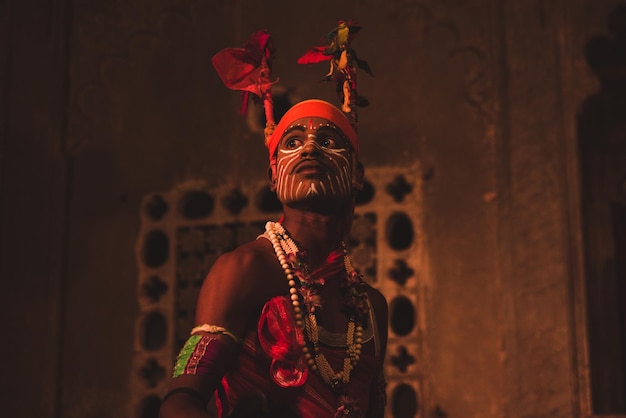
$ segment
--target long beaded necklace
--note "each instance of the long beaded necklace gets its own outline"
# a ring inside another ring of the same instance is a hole
[[[323,381],[333,389],[347,385],[350,380],[350,374],[357,364],[361,355],[363,343],[363,322],[367,315],[369,308],[363,282],[351,263],[344,245],[343,250],[343,267],[347,273],[345,281],[342,286],[345,299],[344,304],[344,311],[348,316],[348,328],[346,334],[346,357],[344,358],[342,370],[335,372],[326,358],[319,348],[319,332],[314,308],[321,306],[318,292],[323,283],[323,279],[312,279],[298,246],[280,223],[267,222],[265,229],[280,264],[288,281],[291,302],[294,314],[296,325],[302,329],[305,336],[305,343],[302,350],[309,367],[321,377]]]

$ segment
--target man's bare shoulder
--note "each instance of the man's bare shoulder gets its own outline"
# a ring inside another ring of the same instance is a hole
[[[213,269],[235,269],[234,274],[247,274],[252,272],[267,271],[274,271],[279,264],[275,256],[271,245],[269,241],[260,237],[259,239],[242,244],[233,250],[223,254],[216,260]]]
[[[221,255],[215,262],[204,281],[202,294],[208,294],[212,296],[216,291],[223,295],[231,295],[232,301],[236,303],[241,298],[255,300],[259,297],[266,298],[272,296],[286,289],[284,276],[272,248],[268,240],[261,238],[256,240],[243,244],[231,251]]]
[[[251,319],[266,302],[273,297],[288,292],[288,287],[270,243],[263,238],[255,241],[246,243],[227,253],[222,254],[214,263],[203,283],[198,299],[196,313],[196,323],[218,324],[231,330],[235,335],[242,336]]]

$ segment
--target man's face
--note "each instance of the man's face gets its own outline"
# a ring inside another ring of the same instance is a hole
[[[348,142],[344,137],[340,130],[327,120],[322,118],[309,117],[296,120],[285,132],[278,145],[277,151],[275,175],[275,187],[278,198],[285,204],[300,202],[326,201],[345,202],[352,196],[353,186],[353,166],[351,149]]]

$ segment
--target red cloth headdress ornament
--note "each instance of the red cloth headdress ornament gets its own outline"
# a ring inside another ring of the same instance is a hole
[[[243,48],[227,48],[220,51],[212,57],[213,65],[224,84],[229,89],[242,91],[242,113],[246,114],[249,94],[253,93],[257,98],[262,100],[265,108],[266,124],[265,135],[267,140],[271,134],[275,125],[273,113],[273,103],[271,93],[271,86],[279,80],[270,81],[273,52],[271,45],[271,35],[265,30],[260,30],[252,34]]]

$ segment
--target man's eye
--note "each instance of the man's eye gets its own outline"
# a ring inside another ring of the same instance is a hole
[[[325,137],[327,138],[323,138],[321,142],[321,145],[328,148],[334,148],[336,144],[336,141],[331,137]]]
[[[299,145],[300,147],[300,140],[296,138],[291,138],[286,141],[285,146],[287,148],[291,148],[289,149],[297,148]]]

